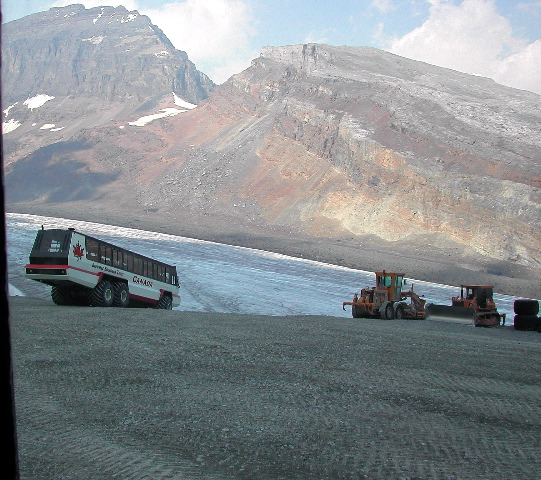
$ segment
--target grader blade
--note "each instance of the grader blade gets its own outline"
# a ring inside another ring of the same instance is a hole
[[[449,306],[445,305],[429,304],[426,309],[427,314],[426,317],[429,320],[442,320],[473,323],[475,312],[473,308],[469,308],[457,306]]]

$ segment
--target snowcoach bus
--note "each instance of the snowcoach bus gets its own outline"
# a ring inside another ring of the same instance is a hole
[[[57,305],[77,305],[131,307],[152,307],[160,309],[171,309],[176,306],[180,305],[179,284],[176,267],[144,256],[76,231],[72,228],[66,229],[45,229],[41,228],[38,232],[25,269],[25,277],[52,286],[51,297]]]

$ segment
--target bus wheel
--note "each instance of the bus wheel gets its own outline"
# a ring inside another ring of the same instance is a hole
[[[107,307],[112,306],[114,297],[113,285],[109,281],[105,280],[98,283],[92,290],[90,294],[89,301],[91,306],[103,307]]]
[[[113,285],[114,295],[113,302],[113,306],[125,308],[129,305],[130,301],[129,294],[129,288],[127,284],[123,282],[114,282]]]
[[[159,300],[155,306],[156,309],[161,309],[172,310],[172,300],[170,296],[166,295],[162,295],[162,296]]]
[[[68,289],[56,286],[52,286],[51,295],[53,302],[58,305],[73,305],[73,302],[70,293]]]

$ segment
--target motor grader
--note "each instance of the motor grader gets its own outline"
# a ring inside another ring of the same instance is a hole
[[[506,315],[498,313],[493,297],[493,286],[487,285],[461,285],[460,295],[452,297],[450,306],[444,305],[429,304],[427,307],[427,314],[430,319],[450,318],[453,319],[464,319],[472,322],[477,327],[493,327],[505,324]]]
[[[404,273],[391,273],[384,270],[381,272],[375,272],[376,280],[376,286],[362,289],[360,293],[355,293],[352,302],[343,302],[344,311],[346,305],[351,305],[353,318],[378,318],[390,320],[391,319],[423,319],[426,317],[425,304],[425,300],[416,294],[413,290],[413,284],[409,291],[402,291],[402,286],[404,282]]]

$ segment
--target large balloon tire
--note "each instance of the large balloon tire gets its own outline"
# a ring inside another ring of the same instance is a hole
[[[52,286],[51,295],[53,302],[58,305],[67,306],[74,305],[70,292],[67,288],[60,287],[56,286]]]
[[[172,300],[170,296],[168,295],[162,295],[162,296],[157,303],[155,307],[157,309],[172,310]]]
[[[514,330],[531,331],[536,331],[539,327],[539,318],[534,315],[515,315],[514,320]]]
[[[537,300],[527,299],[518,299],[514,301],[514,310],[515,314],[520,315],[537,315],[539,312],[539,303]]]
[[[124,308],[128,307],[130,303],[129,288],[127,284],[123,282],[115,282],[113,285],[114,293],[113,302],[113,306]]]
[[[91,292],[89,298],[89,302],[91,306],[100,307],[109,307],[113,305],[114,295],[114,291],[112,283],[106,280],[103,280],[97,284]]]

